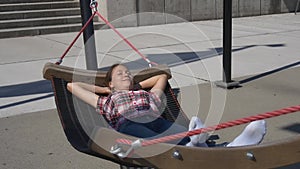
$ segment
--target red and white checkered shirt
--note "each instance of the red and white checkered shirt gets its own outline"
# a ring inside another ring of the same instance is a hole
[[[117,129],[126,119],[130,119],[140,117],[146,115],[155,117],[159,117],[161,114],[159,108],[161,105],[161,99],[155,93],[142,90],[136,91],[117,91],[107,96],[99,96],[98,100],[97,105],[96,111],[105,116],[108,121],[113,128]]]

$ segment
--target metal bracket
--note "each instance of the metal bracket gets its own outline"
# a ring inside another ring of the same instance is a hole
[[[97,6],[98,8],[98,4],[97,0],[91,0],[90,4],[90,8],[95,12],[98,11]]]
[[[143,139],[139,139],[131,143],[131,145],[123,144],[117,144],[111,147],[110,153],[115,154],[119,156],[120,158],[124,158],[129,157],[131,156],[135,149],[142,147],[142,143]],[[124,146],[131,146],[126,150],[128,151],[124,150]]]

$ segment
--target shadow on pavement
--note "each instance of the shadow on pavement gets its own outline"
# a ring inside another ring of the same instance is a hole
[[[284,66],[270,71],[257,75],[254,76],[240,81],[240,84],[242,84],[250,82],[254,80],[256,80],[269,75],[279,72],[292,67],[296,66],[300,64],[300,61]]]
[[[18,84],[14,85],[4,86],[0,87],[0,98],[4,98],[13,97],[30,95],[39,94],[45,94],[47,95],[32,98],[16,102],[7,104],[5,105],[1,105],[0,108],[1,109],[12,107],[31,102],[47,98],[55,96],[53,94],[53,93],[51,85],[51,82],[47,80],[42,80],[33,82]]]

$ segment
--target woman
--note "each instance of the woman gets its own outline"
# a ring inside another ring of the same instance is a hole
[[[160,108],[163,104],[161,100],[167,81],[167,77],[165,74],[157,75],[145,80],[134,86],[133,83],[133,79],[127,67],[120,64],[114,64],[107,73],[106,76],[107,87],[103,87],[82,83],[80,82],[68,83],[67,87],[69,91],[87,103],[96,108],[97,112],[105,116],[111,127],[120,132],[126,134],[141,138],[146,138],[151,139],[187,131],[185,127],[161,118]],[[170,143],[176,143],[181,145],[194,146],[207,146],[205,142],[207,138],[207,134],[201,134],[190,138],[186,137],[181,140],[177,140]],[[251,139],[251,144],[258,144],[262,139],[265,133],[264,126],[265,126],[264,122],[257,123],[259,128],[258,132],[257,131],[257,124],[254,129],[249,130],[245,130],[238,138],[244,133],[248,131],[253,131],[259,133],[256,139]],[[193,117],[190,124],[189,129],[192,130],[204,127],[200,119]],[[239,145],[249,145],[248,138],[242,137],[243,139]],[[142,90],[144,88],[151,88],[149,92]],[[100,96],[94,93],[103,94]],[[231,146],[235,146],[233,143]]]
[[[145,80],[134,86],[133,85],[133,79],[127,67],[120,64],[116,64],[111,67],[106,76],[107,87],[103,87],[77,82],[67,84],[68,90],[81,99],[96,108],[97,111],[105,116],[111,127],[120,132],[126,134],[142,138],[149,138],[149,139],[186,131],[188,130],[184,127],[171,122],[160,117],[161,114],[159,109],[162,105],[161,97],[165,88],[167,81],[167,77],[165,74],[157,75]],[[185,139],[175,141],[183,146],[189,142],[189,138],[183,138]],[[133,90],[133,88],[137,89],[148,88],[152,88],[149,92],[142,90]],[[106,94],[109,96],[100,96],[94,93]]]

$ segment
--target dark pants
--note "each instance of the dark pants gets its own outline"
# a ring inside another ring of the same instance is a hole
[[[153,119],[153,121],[149,121],[145,123],[139,122],[135,120],[127,120],[119,127],[118,131],[122,133],[141,138],[149,139],[153,139],[161,137],[179,133],[188,131],[186,127],[185,129],[185,127],[169,121],[162,118],[156,118],[158,119]],[[167,143],[169,143],[183,145],[187,144],[190,140],[189,137],[185,137],[179,140],[174,140]],[[138,119],[140,120],[142,118],[148,118],[146,117],[142,117]]]

